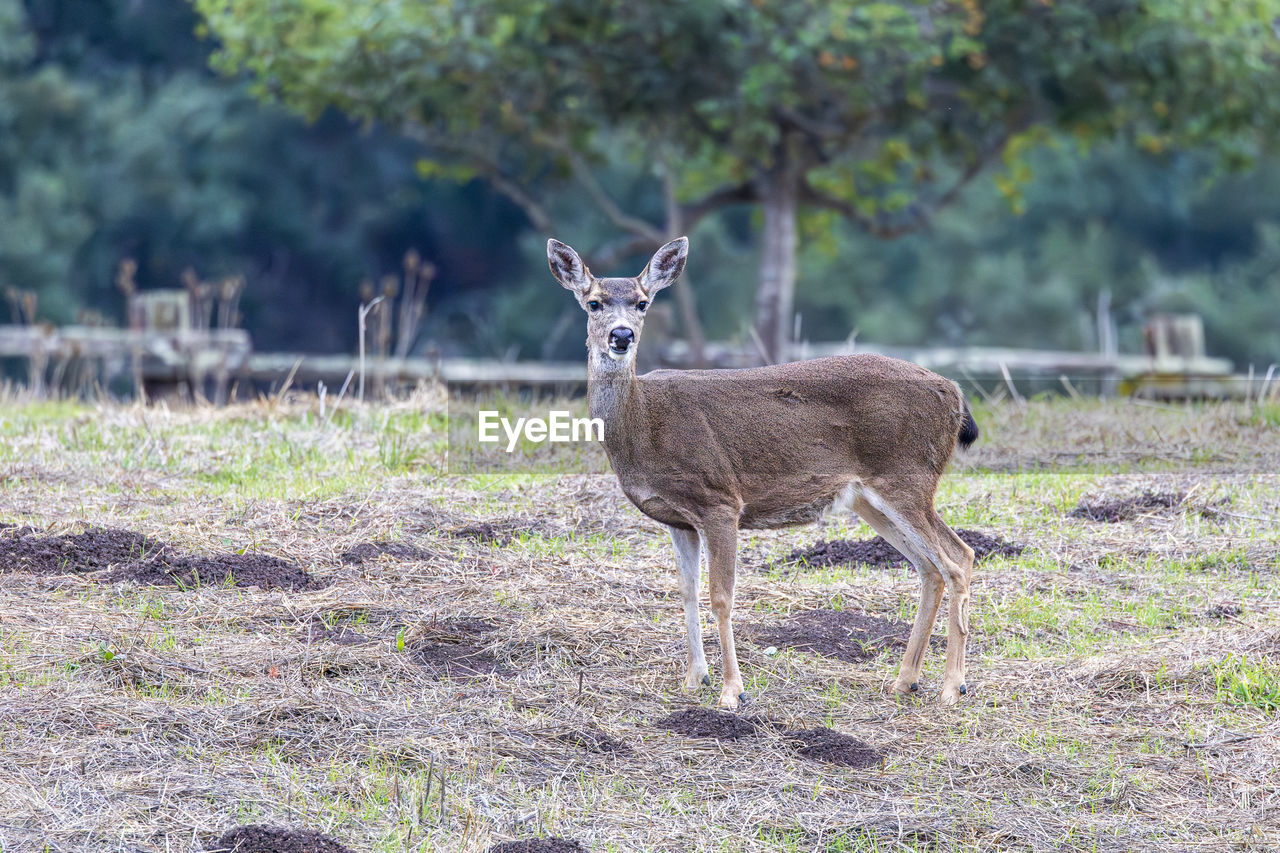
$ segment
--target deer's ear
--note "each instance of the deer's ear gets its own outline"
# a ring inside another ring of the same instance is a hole
[[[647,294],[651,295],[675,282],[683,271],[688,251],[688,237],[681,237],[662,246],[653,256],[640,277],[640,284]]]
[[[570,246],[554,239],[548,239],[547,249],[549,266],[552,273],[562,286],[578,294],[584,293],[590,285],[591,279],[589,270],[579,256]]]

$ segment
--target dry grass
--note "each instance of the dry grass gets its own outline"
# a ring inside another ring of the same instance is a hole
[[[947,520],[1031,545],[1024,557],[989,562],[975,575],[969,697],[949,711],[924,698],[898,702],[883,693],[898,664],[891,651],[858,665],[788,650],[772,656],[744,640],[740,649],[753,714],[797,727],[830,726],[884,751],[883,766],[856,771],[804,759],[773,728],[729,743],[683,738],[654,724],[673,710],[714,703],[718,688],[682,695],[683,628],[667,536],[630,507],[608,474],[444,476],[442,396],[428,391],[401,402],[319,418],[315,399],[191,411],[10,402],[0,412],[1,518],[59,533],[99,524],[135,530],[195,552],[252,549],[291,559],[331,584],[315,591],[149,588],[106,583],[98,576],[0,574],[0,716],[6,760],[0,768],[0,845],[12,850],[198,851],[230,826],[253,821],[322,829],[358,851],[470,851],[537,834],[576,838],[589,850],[1210,850],[1279,848],[1280,610],[1276,411],[1233,407],[1164,408],[1113,403],[1039,403],[979,412],[982,442],[948,477],[938,503]],[[909,619],[916,587],[909,570],[807,569],[770,562],[821,537],[870,535],[842,523],[744,536],[737,620],[764,626],[820,606]],[[1136,494],[1148,488],[1188,493],[1184,505],[1113,525],[1068,517],[1080,498]],[[498,672],[446,678],[415,655],[425,643],[469,642]],[[344,563],[341,555],[366,542],[412,544],[419,553]],[[482,521],[506,533],[495,543],[457,534]],[[924,686],[936,693],[942,655],[932,652]],[[459,617],[486,619],[495,630],[473,635]],[[593,749],[603,734],[626,748]]]

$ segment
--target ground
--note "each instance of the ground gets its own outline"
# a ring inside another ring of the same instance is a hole
[[[939,619],[919,696],[889,696],[916,593],[915,576],[853,519],[743,536],[736,614],[749,702],[733,717],[712,710],[720,688],[681,692],[686,640],[668,536],[632,509],[607,473],[466,475],[445,467],[445,404],[439,391],[388,404],[328,409],[306,396],[212,410],[0,400],[0,605],[0,846],[3,850],[256,851],[503,851],[1208,850],[1280,848],[1280,668],[1280,409],[1243,404],[1179,407],[1123,402],[1049,401],[976,407],[983,438],[946,476],[937,502],[944,519],[995,546],[974,571],[968,693],[954,709],[937,706],[945,619]]]

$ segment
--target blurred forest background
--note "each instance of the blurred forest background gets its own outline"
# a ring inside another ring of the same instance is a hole
[[[793,75],[771,54],[750,69],[704,68],[690,56],[727,57],[733,50],[692,40],[685,56],[643,67],[575,66],[567,52],[550,69],[569,85],[602,84],[595,98],[557,94],[545,104],[548,122],[512,121],[545,93],[546,80],[503,65],[508,54],[436,57],[440,43],[405,41],[428,23],[398,11],[363,32],[342,30],[378,4],[321,0],[201,2],[199,11],[181,0],[0,0],[0,286],[35,290],[42,320],[69,323],[88,310],[123,319],[123,299],[113,283],[120,260],[134,258],[141,287],[178,287],[188,267],[203,277],[244,274],[243,320],[258,350],[353,351],[361,283],[396,271],[413,248],[437,267],[423,338],[442,353],[490,357],[580,359],[581,317],[545,269],[547,231],[587,253],[597,274],[636,274],[685,204],[721,191],[715,207],[686,218],[692,243],[684,289],[708,339],[745,340],[758,317],[761,275],[787,276],[786,253],[769,247],[767,194],[734,198],[755,148],[828,138],[808,113],[754,131],[751,100],[771,100]],[[856,157],[891,174],[874,187],[840,184],[840,158],[822,160],[809,185],[864,202],[848,209],[801,196],[795,213],[794,304],[801,338],[901,344],[979,344],[1094,350],[1099,294],[1109,292],[1123,350],[1139,351],[1141,322],[1156,311],[1194,311],[1205,318],[1208,351],[1246,365],[1280,361],[1280,148],[1267,149],[1274,104],[1259,104],[1269,53],[1239,57],[1257,76],[1222,84],[1198,66],[1172,67],[1164,43],[1154,46],[1155,77],[1167,73],[1172,95],[1142,90],[1153,124],[1102,119],[1065,99],[1051,121],[1012,119],[1025,104],[983,117],[1006,132],[984,161],[964,153],[989,127],[936,130],[942,115],[928,93],[905,119]],[[450,22],[501,47],[535,36],[528,28],[552,13],[581,29],[539,38],[629,42],[656,25],[623,4],[530,3],[528,16],[498,14],[520,4],[475,4],[497,17]],[[992,85],[990,100],[1012,102],[996,46],[1001,13],[958,2],[957,41],[931,64],[968,75],[956,86]],[[874,55],[813,44],[799,61],[822,72],[874,75]],[[504,125],[488,169],[440,144],[449,133],[473,156],[492,121]],[[673,35],[722,24],[669,17],[701,4],[656,4]],[[672,123],[682,110],[706,118],[706,136],[693,141]],[[607,88],[626,84],[645,91],[627,114],[602,114],[625,100]],[[896,184],[909,166],[911,179],[959,191],[906,195]],[[1104,79],[1113,55],[1056,71],[1074,81],[1089,62]],[[1052,54],[1052,46],[1026,44],[1009,65]],[[1234,110],[1180,133],[1215,102]],[[522,134],[542,146],[538,157],[511,153]],[[443,125],[425,112],[457,101],[459,112]],[[1185,105],[1174,100],[1199,74],[1204,84]],[[611,16],[621,31],[597,33],[594,16]],[[432,63],[440,64],[449,86],[432,92]],[[867,30],[883,42],[892,12]],[[1107,30],[1110,50],[1128,55],[1124,39]],[[514,94],[507,102],[491,87],[509,84]],[[702,159],[709,137],[725,144]],[[498,118],[474,107],[492,100]]]

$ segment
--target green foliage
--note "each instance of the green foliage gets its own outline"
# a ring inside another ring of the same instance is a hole
[[[485,190],[418,176],[419,148],[384,130],[365,131],[334,113],[309,126],[281,109],[264,106],[249,94],[243,81],[219,79],[206,68],[208,48],[193,35],[198,19],[190,6],[165,0],[50,0],[25,8],[16,0],[0,0],[0,223],[0,285],[33,289],[40,295],[39,318],[66,323],[86,306],[120,318],[123,303],[113,284],[120,259],[136,258],[141,287],[179,287],[182,271],[190,266],[207,278],[244,273],[250,282],[243,302],[248,327],[262,348],[348,349],[353,344],[359,281],[397,270],[407,248],[429,252],[444,274],[437,295],[494,278],[512,259],[510,231],[518,216],[506,205],[495,206]]]
[[[1280,11],[1274,0],[1239,5],[1217,0],[1211,15],[1191,0],[1118,0],[1103,13],[1082,2],[919,3],[812,0],[789,3],[633,3],[622,0],[484,0],[463,4],[431,0],[390,4],[372,0],[195,0],[221,45],[214,62],[222,71],[250,71],[257,92],[315,117],[332,105],[352,115],[408,127],[433,146],[489,173],[513,164],[518,178],[574,152],[598,155],[603,130],[627,130],[639,157],[673,156],[685,189],[754,178],[783,160],[794,160],[818,184],[869,217],[906,211],[926,187],[948,183],[947,167],[965,169],[1007,149],[1004,180],[1009,196],[1030,177],[1020,157],[1045,127],[1063,128],[1083,140],[1124,136],[1155,152],[1191,145],[1214,151],[1227,166],[1248,161],[1263,134],[1274,131],[1280,102],[1272,21]]]
[[[1274,714],[1280,710],[1280,674],[1274,665],[1265,660],[1250,660],[1244,655],[1236,656],[1232,655],[1222,661],[1211,665],[1210,669],[1213,676],[1217,700],[1230,704],[1257,708],[1265,713]]]

